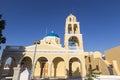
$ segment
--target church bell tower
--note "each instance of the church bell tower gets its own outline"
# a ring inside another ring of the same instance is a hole
[[[79,50],[83,51],[83,45],[82,34],[80,34],[80,26],[78,21],[77,23],[77,20],[75,16],[71,14],[66,18],[65,30],[64,41],[64,45],[65,49],[70,50]]]

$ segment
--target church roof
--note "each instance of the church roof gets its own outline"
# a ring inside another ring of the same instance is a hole
[[[49,33],[45,36],[57,37],[59,38],[59,36],[55,33],[53,31]]]

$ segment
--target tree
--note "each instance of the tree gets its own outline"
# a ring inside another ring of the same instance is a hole
[[[4,31],[6,23],[5,20],[2,20],[2,14],[0,14],[0,44],[2,44],[6,43],[6,38],[3,36],[2,31],[3,29]]]
[[[92,69],[92,67],[89,67],[87,73],[88,79],[84,79],[87,80],[94,80],[92,77],[96,78],[98,74],[99,76],[101,74],[101,72],[94,72],[98,69],[96,68]]]

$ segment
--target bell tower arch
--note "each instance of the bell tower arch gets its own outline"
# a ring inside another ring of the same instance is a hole
[[[79,50],[83,51],[83,45],[82,34],[80,34],[80,26],[78,21],[77,23],[77,20],[75,16],[71,14],[66,18],[65,30],[64,41],[64,45],[65,49],[70,50]]]

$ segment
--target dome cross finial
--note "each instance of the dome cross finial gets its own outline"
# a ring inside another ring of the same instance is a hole
[[[51,32],[52,33],[54,33],[53,29]]]

